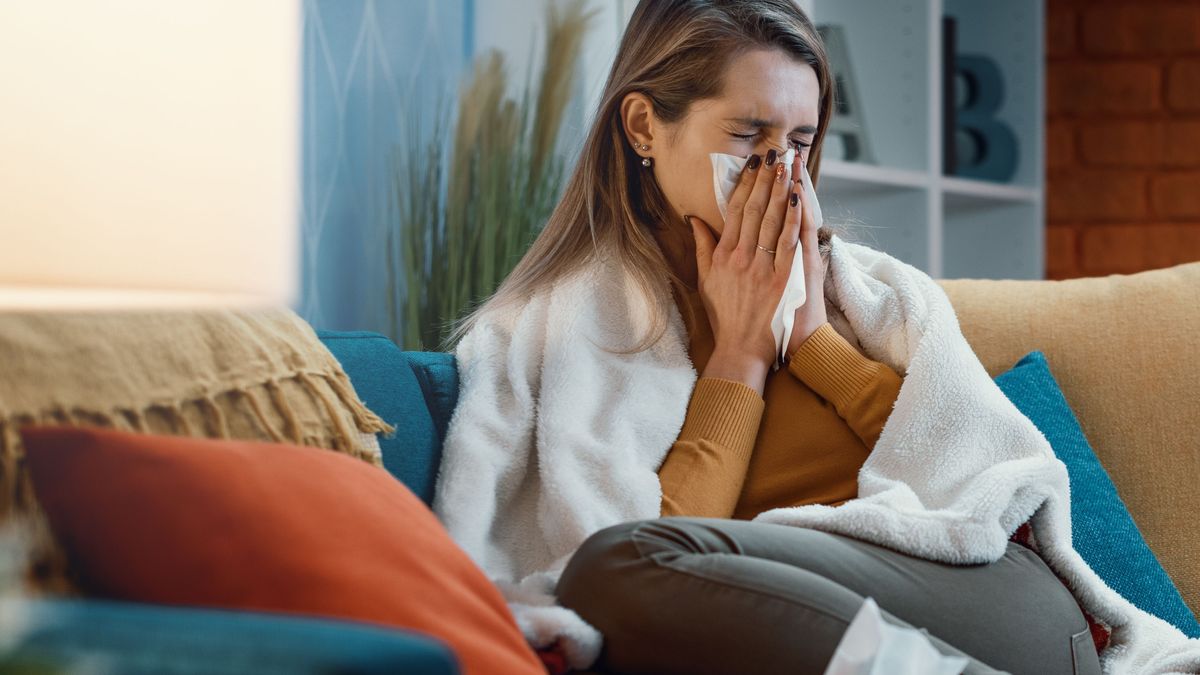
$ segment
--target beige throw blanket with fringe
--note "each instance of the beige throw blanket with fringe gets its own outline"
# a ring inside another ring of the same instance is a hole
[[[149,433],[284,442],[334,449],[382,465],[375,433],[392,429],[360,401],[343,369],[305,321],[288,309],[258,311],[0,314],[0,519],[30,513],[35,530],[45,530],[24,467],[18,427],[35,424],[71,424],[110,427]],[[69,591],[73,585],[41,559],[41,578],[33,581],[42,589]],[[35,532],[35,539],[45,539],[46,531]]]

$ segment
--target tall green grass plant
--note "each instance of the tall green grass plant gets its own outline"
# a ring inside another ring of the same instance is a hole
[[[441,350],[453,321],[492,293],[520,259],[540,231],[562,193],[567,159],[558,150],[564,113],[571,100],[579,58],[589,22],[596,11],[585,11],[585,0],[547,1],[544,61],[536,91],[531,90],[531,67],[518,101],[507,96],[508,74],[503,54],[493,49],[478,57],[459,88],[455,118],[444,97],[436,101],[432,134],[421,138],[417,115],[407,115],[407,146],[395,151],[391,207],[378,245],[385,272],[384,331],[405,350]]]

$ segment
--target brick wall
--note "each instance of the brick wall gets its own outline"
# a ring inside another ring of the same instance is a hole
[[[1046,204],[1047,210],[1046,275],[1052,279],[1134,272],[1200,260],[1200,2],[1183,0],[1047,0],[1047,91]]]

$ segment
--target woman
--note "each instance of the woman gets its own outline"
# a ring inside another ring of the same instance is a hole
[[[878,437],[901,385],[899,374],[863,355],[828,323],[824,294],[826,232],[818,233],[796,177],[807,169],[815,183],[833,102],[832,82],[825,53],[812,24],[791,0],[642,0],[632,16],[608,80],[597,119],[562,201],[533,246],[495,295],[457,328],[454,338],[470,331],[479,314],[511,305],[568,274],[596,250],[612,251],[652,296],[664,277],[688,328],[688,355],[701,376],[695,383],[681,430],[661,466],[662,518],[622,523],[592,533],[574,553],[554,588],[559,601],[605,635],[598,671],[671,673],[822,672],[849,622],[868,595],[876,600],[888,621],[920,628],[943,653],[969,656],[968,672],[1099,673],[1096,651],[1072,646],[1088,624],[1070,593],[1032,550],[1012,542],[1002,559],[988,565],[954,566],[923,560],[845,536],[748,520],[779,505],[840,504],[856,496],[856,474]],[[807,301],[796,313],[785,369],[772,370],[777,348],[769,325],[796,255],[803,255]],[[709,152],[750,156],[723,219],[714,200]],[[662,334],[669,308],[658,308],[656,326],[638,347],[652,345]],[[791,165],[776,161],[791,146],[799,152]]]

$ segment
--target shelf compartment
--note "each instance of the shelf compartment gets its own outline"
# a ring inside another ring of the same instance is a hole
[[[1041,201],[1033,202],[1013,202],[963,209],[946,209],[944,216],[944,278],[1038,279],[1044,278],[1044,233],[1042,228]]]
[[[928,272],[929,268],[929,202],[927,188],[861,183],[849,183],[851,190],[847,191],[834,180],[829,186],[823,176],[818,192],[825,223],[833,227],[840,238],[883,251],[905,262]]]
[[[809,0],[800,4],[806,8],[815,24],[830,24],[843,26],[848,46],[851,73],[862,104],[861,117],[868,142],[877,164],[924,171],[930,167],[928,129],[931,112],[929,45],[936,37],[931,35],[930,4],[927,0],[898,0],[892,3],[875,0]]]
[[[958,51],[965,54],[978,54],[993,60],[1003,75],[1004,97],[995,118],[1013,131],[1017,138],[1017,169],[1010,183],[1027,187],[1042,185],[1044,141],[1043,64],[1044,7],[1041,0],[1009,0],[1005,2],[979,2],[975,0],[945,0],[944,11],[956,19]]]

